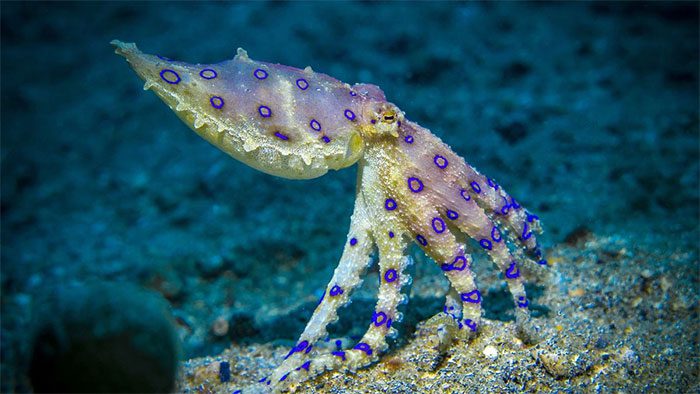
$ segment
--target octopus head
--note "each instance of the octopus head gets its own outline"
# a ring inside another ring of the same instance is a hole
[[[404,118],[404,114],[395,104],[384,101],[385,102],[373,102],[366,106],[363,116],[370,121],[362,127],[362,134],[365,139],[370,140],[376,138],[385,138],[387,137],[398,138],[398,130]]]

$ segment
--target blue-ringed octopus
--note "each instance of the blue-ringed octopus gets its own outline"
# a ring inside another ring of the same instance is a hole
[[[114,40],[115,52],[124,57],[149,89],[153,91],[195,132],[218,148],[246,164],[266,173],[290,179],[307,179],[322,176],[330,169],[339,170],[357,163],[359,167],[354,209],[343,253],[319,303],[298,340],[271,375],[261,378],[254,391],[278,391],[328,370],[361,368],[377,360],[388,347],[387,337],[396,333],[393,324],[401,318],[397,308],[404,298],[400,290],[409,282],[407,249],[414,242],[439,265],[451,284],[443,311],[456,320],[460,329],[468,336],[478,332],[482,311],[482,297],[472,272],[471,247],[465,243],[465,235],[473,240],[475,249],[483,249],[503,273],[516,307],[517,327],[527,327],[530,317],[521,270],[526,260],[541,265],[547,264],[536,238],[541,229],[538,217],[528,212],[493,179],[482,175],[428,130],[407,119],[397,106],[387,101],[382,89],[372,84],[347,84],[308,68],[302,69],[251,60],[242,48],[232,60],[214,64],[190,64],[140,52],[135,45]],[[376,252],[381,280],[375,310],[367,317],[369,328],[353,348],[326,352],[316,345],[327,335],[327,326],[337,319],[337,310],[348,301]]]

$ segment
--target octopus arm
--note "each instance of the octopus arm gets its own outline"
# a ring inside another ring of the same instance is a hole
[[[337,320],[337,313],[338,309],[348,303],[352,292],[362,281],[361,277],[371,260],[370,256],[374,249],[374,243],[370,232],[371,220],[367,212],[362,194],[358,191],[356,198],[354,212],[351,218],[351,223],[346,244],[342,256],[326,289],[297,343],[286,355],[283,362],[275,370],[269,378],[273,388],[282,383],[287,384],[295,381],[306,380],[324,371],[327,367],[320,364],[316,358],[318,352],[312,350],[317,342],[327,335],[327,326]]]

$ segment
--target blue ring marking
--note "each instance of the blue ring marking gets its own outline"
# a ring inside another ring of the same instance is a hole
[[[375,312],[372,319],[373,323],[378,327],[383,325],[387,320],[387,315],[383,312]]]
[[[511,204],[510,204],[512,208],[516,210],[522,207],[521,206],[521,205],[517,203],[515,199],[511,197]]]
[[[477,328],[477,326],[475,322],[474,322],[470,319],[465,319],[464,322],[465,326],[469,327],[471,331],[476,332]]]
[[[465,256],[456,256],[452,264],[453,269],[459,271],[463,271],[467,266],[467,260]],[[461,266],[457,264],[461,263]]]
[[[233,394],[241,394],[242,392],[242,390],[236,390],[231,393]]]
[[[511,207],[509,203],[508,204],[508,200],[505,196],[501,196],[504,201],[505,202],[503,207],[502,207],[500,211],[502,215],[507,215],[510,210]]]
[[[350,245],[353,246],[357,244],[357,239],[353,237],[353,238],[350,239]]]
[[[510,265],[505,274],[506,278],[511,279],[519,278],[520,272],[516,261],[512,261]]]
[[[472,181],[470,184],[472,188],[472,189],[475,193],[479,194],[481,191],[480,185],[475,181]]]
[[[343,290],[340,286],[336,285],[334,285],[331,289],[329,293],[330,296],[333,297],[343,294]]]
[[[417,236],[416,234],[416,239],[420,245],[425,246],[427,246],[427,240],[422,235],[418,234]]]
[[[322,139],[324,143],[329,143],[331,141],[329,137],[325,136],[324,136],[320,139]]]
[[[525,223],[524,221],[523,226],[524,224],[523,229],[521,236],[522,241],[523,240],[527,240],[528,239],[532,236],[532,232],[529,231],[529,227],[526,221]]]
[[[181,80],[181,79],[178,73],[173,70],[169,69],[164,69],[160,71],[160,77],[166,82],[170,84],[178,84]],[[173,75],[175,79],[173,80],[166,78],[166,74],[168,74],[169,73]]]
[[[351,90],[349,93],[351,96],[357,96],[357,93]]]
[[[436,155],[434,158],[434,162],[437,167],[441,169],[445,169],[448,165],[449,164],[447,159],[444,157],[440,155]]]
[[[260,379],[259,382],[264,382],[267,378],[268,377],[264,377]]]
[[[393,282],[397,279],[398,275],[395,269],[390,269],[386,271],[384,277],[385,281],[389,283]]]
[[[367,343],[361,342],[357,344],[352,348],[355,349],[360,350],[365,352],[367,355],[371,355],[372,354],[372,350],[370,346]]]
[[[518,296],[518,301],[517,303],[518,307],[522,308],[526,308],[529,304],[529,302],[525,297],[521,296],[519,298]]]
[[[376,124],[376,119],[372,119],[370,122],[372,123],[370,124]]]
[[[446,216],[451,220],[456,220],[459,216],[460,215],[456,212],[449,209],[447,209],[446,212]]]
[[[548,264],[547,260],[543,259],[541,261],[540,259],[537,263],[541,265],[546,266]]]
[[[288,377],[289,373],[290,372],[288,372],[279,379],[280,382],[284,381]]]
[[[307,361],[295,370],[306,369],[304,370],[309,371],[309,369],[311,361]]]
[[[404,139],[406,143],[411,144],[414,142],[414,137],[411,135],[407,135]]]
[[[397,122],[397,127],[401,127],[401,123],[402,124],[400,120],[398,121]]]
[[[306,90],[309,86],[308,82],[304,79],[302,78],[300,78],[296,80],[296,85],[302,90]]]
[[[295,346],[294,351],[295,352],[299,352],[304,350],[309,344],[309,342],[305,340]]]
[[[356,114],[355,116],[354,112],[349,109],[346,109],[344,112],[345,117],[349,120],[352,121],[354,121],[356,118]]]
[[[200,71],[199,75],[203,78],[208,80],[216,78],[218,76],[217,72],[213,69],[209,68],[205,68]],[[206,75],[205,76],[205,71],[208,74]]]
[[[487,178],[487,184],[495,190],[498,190],[499,188],[498,184],[492,179],[491,178]]]
[[[434,231],[439,234],[444,232],[446,228],[445,222],[440,218],[437,217],[432,219],[432,226]]]
[[[386,326],[387,328],[391,328],[392,323],[392,319],[389,318],[387,321]]]
[[[216,109],[221,109],[224,105],[224,101],[222,97],[218,96],[212,96],[210,99],[210,104]]]
[[[393,231],[389,231],[388,234],[390,238],[393,238],[395,234],[394,233]]]
[[[385,208],[387,211],[391,211],[396,209],[397,205],[396,201],[393,199],[389,198],[385,200]]]
[[[492,250],[492,243],[490,240],[486,239],[482,239],[478,242],[481,246],[483,248],[487,250]]]
[[[264,70],[259,68],[255,70],[253,74],[258,80],[262,80],[267,78],[268,77],[268,73]]]
[[[336,340],[335,341],[336,349],[338,350],[342,350],[342,340],[338,339]]]
[[[480,303],[481,301],[481,295],[479,291],[480,290],[474,289],[476,290],[470,291],[471,292],[461,294],[461,300],[465,302],[474,303]]]
[[[261,117],[268,118],[270,117],[272,113],[270,108],[264,105],[260,105],[262,106],[259,106],[258,111]]]
[[[497,226],[494,226],[492,229],[491,233],[491,237],[493,241],[498,243],[499,242],[502,240],[502,236]]]
[[[321,126],[319,122],[315,119],[312,119],[309,124],[312,129],[316,131],[320,131],[321,130]]]
[[[345,352],[343,351],[332,351],[331,354],[341,358],[343,360],[341,361],[346,361]]]
[[[414,193],[417,193],[423,190],[423,184],[421,180],[419,178],[415,177],[411,177],[407,179],[409,189]]]
[[[308,354],[310,352],[313,347],[313,345],[309,345],[304,352],[306,354]]]
[[[527,218],[527,222],[533,222],[533,220],[539,220],[539,217],[536,215],[532,214],[528,212],[526,212]]]
[[[454,270],[453,264],[443,263],[441,265],[441,270],[447,272]]]
[[[285,141],[289,139],[290,138],[286,135],[276,131],[274,135],[278,138]]]
[[[471,196],[468,193],[466,189],[461,189],[460,194],[464,200],[468,202],[469,201],[471,200]]]

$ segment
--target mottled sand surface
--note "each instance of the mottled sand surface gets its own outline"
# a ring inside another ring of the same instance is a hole
[[[455,329],[452,320],[441,314],[420,323],[375,366],[355,372],[332,372],[298,386],[300,392],[364,393],[469,392],[698,392],[697,336],[700,331],[697,316],[697,270],[686,268],[698,263],[696,255],[680,248],[672,248],[661,253],[617,237],[601,237],[588,233],[583,233],[550,251],[552,267],[545,275],[530,280],[540,291],[534,301],[534,310],[547,310],[535,320],[542,338],[535,344],[525,344],[516,336],[513,322],[488,319],[476,340],[468,341],[443,334]],[[269,360],[287,350],[269,345],[235,346],[216,356],[193,359],[186,362],[180,388],[185,391],[226,393],[270,373],[275,364]],[[495,298],[504,297],[507,290],[496,280],[487,281],[486,306]],[[434,297],[434,289],[415,285],[411,297]],[[230,383],[221,383],[221,361],[229,363],[233,372]]]
[[[129,365],[170,365],[178,353],[183,366],[178,386],[181,390],[228,392],[266,376],[295,342],[338,262],[352,209],[356,170],[348,169],[309,181],[290,181],[267,176],[230,159],[188,130],[139,80],[108,44],[113,39],[139,43],[141,50],[191,62],[217,62],[231,57],[243,46],[252,58],[321,71],[348,83],[363,82],[378,84],[409,118],[428,128],[482,172],[494,178],[542,220],[546,232],[541,238],[552,267],[526,273],[541,342],[523,345],[513,333],[512,304],[500,275],[480,253],[476,257],[477,280],[483,293],[486,322],[480,335],[471,342],[439,336],[451,328],[438,316],[447,284],[437,266],[413,249],[412,284],[399,336],[379,363],[362,371],[329,373],[303,385],[300,392],[496,392],[523,391],[620,392],[699,392],[698,355],[700,165],[698,119],[698,9],[696,3],[183,3],[1,3],[1,111],[0,115],[1,205],[1,390],[25,392],[47,377],[84,384],[88,388],[123,379],[113,367],[91,375],[84,369],[60,369],[67,357],[91,362],[102,357]],[[349,346],[368,325],[376,295],[377,271],[373,268],[332,331],[328,347]],[[134,386],[170,387],[173,372],[136,367]],[[150,347],[132,338],[150,338],[167,324],[163,341]],[[132,286],[145,287],[143,306],[118,292],[132,293]],[[221,384],[219,361],[230,362],[232,382]],[[70,337],[92,340],[96,353],[81,350]],[[169,305],[171,317],[161,316],[154,305]],[[54,340],[75,352],[54,351]]]

